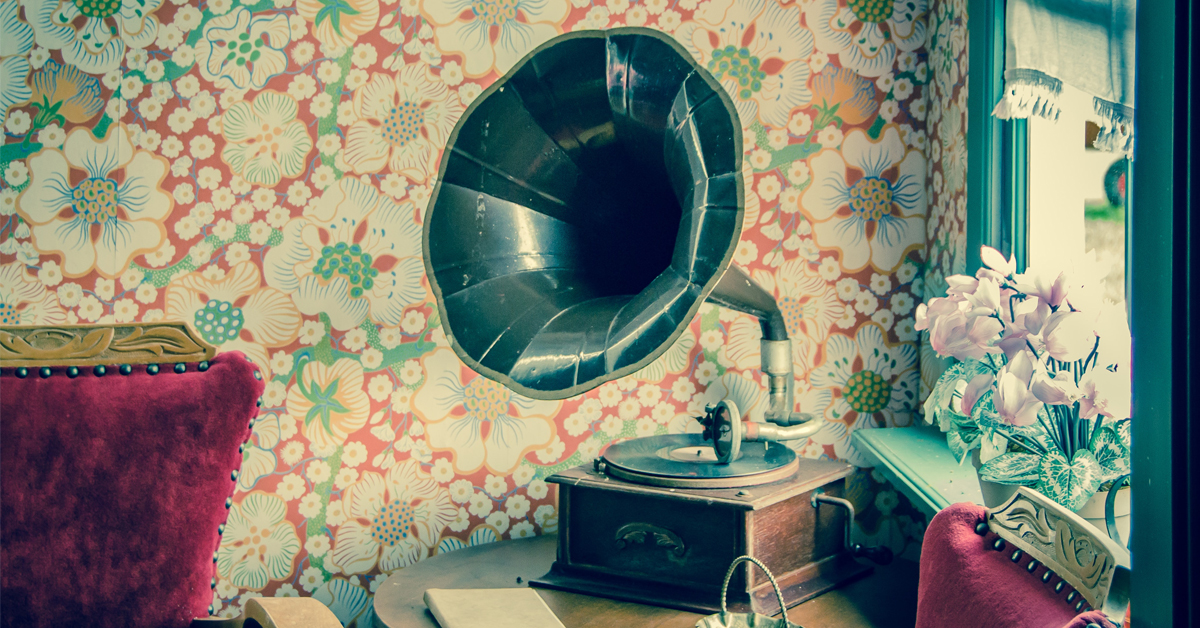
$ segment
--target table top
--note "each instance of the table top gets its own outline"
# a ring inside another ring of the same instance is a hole
[[[542,576],[548,571],[555,557],[557,535],[549,535],[531,539],[513,540],[468,548],[433,557],[394,573],[376,590],[374,607],[377,628],[437,628],[437,623],[427,611],[423,599],[425,590],[431,588],[499,588],[528,586],[528,581]],[[824,594],[790,609],[788,614],[790,621],[812,628],[855,628],[911,627],[915,623],[917,563],[897,559],[892,565],[877,568],[875,574],[844,587]],[[692,628],[703,615],[694,613],[545,589],[535,589],[566,628]]]
[[[930,518],[949,504],[963,502],[984,503],[976,472],[968,461],[961,464],[955,460],[946,443],[946,436],[935,426],[918,425],[910,427],[855,430],[852,436],[855,445],[893,485]]]

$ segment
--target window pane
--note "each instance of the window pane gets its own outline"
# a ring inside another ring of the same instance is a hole
[[[1127,161],[1123,156],[1097,150],[1091,146],[1099,129],[1095,124],[1088,122],[1086,128],[1085,142],[1087,146],[1084,156],[1087,169],[1087,177],[1084,201],[1085,227],[1085,251],[1095,251],[1102,273],[1105,269],[1106,297],[1116,302],[1125,298],[1125,212]]]
[[[1089,252],[1095,251],[1097,270],[1105,277],[1106,297],[1115,302],[1124,300],[1125,291],[1125,209],[1126,161],[1122,155],[1098,150],[1092,147],[1099,128],[1088,119],[1092,106],[1092,97],[1067,87],[1062,96],[1062,111],[1056,122],[1033,116],[1029,121],[1029,263],[1036,268],[1072,268]]]

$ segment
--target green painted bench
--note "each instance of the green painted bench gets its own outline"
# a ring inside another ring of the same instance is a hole
[[[918,508],[930,518],[939,511],[953,503],[972,502],[983,505],[983,500],[975,470],[968,462],[957,463],[948,448],[945,437],[935,426],[918,425],[913,427],[856,430],[851,437],[859,452],[875,465],[875,469],[881,473]]]

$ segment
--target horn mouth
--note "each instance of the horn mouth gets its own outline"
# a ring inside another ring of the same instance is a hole
[[[671,346],[687,327],[729,263],[739,240],[744,212],[741,127],[733,103],[719,83],[668,35],[646,28],[622,28],[605,31],[581,31],[554,38],[530,53],[468,106],[447,143],[424,222],[425,266],[451,346],[471,368],[531,398],[564,399],[643,368]]]

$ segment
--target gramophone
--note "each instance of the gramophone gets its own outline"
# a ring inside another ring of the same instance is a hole
[[[881,557],[879,552],[849,544],[850,502],[839,498],[851,468],[842,462],[801,459],[780,441],[811,436],[820,423],[794,411],[792,352],[783,318],[772,296],[730,262],[740,236],[744,214],[741,127],[733,103],[719,83],[670,37],[646,28],[623,28],[565,34],[535,49],[470,105],[448,141],[424,223],[424,260],[448,340],[461,359],[479,373],[531,398],[562,400],[644,368],[676,341],[706,300],[757,316],[762,328],[761,361],[770,386],[766,423],[743,421],[734,402],[727,400],[706,409],[702,433],[653,436],[613,444],[594,463],[547,478],[559,486],[559,546],[553,569],[533,585],[699,611],[717,610],[725,568],[740,554],[754,554],[777,574],[789,607],[870,570],[854,556]],[[780,608],[766,580],[743,569],[731,583],[731,608],[772,614]]]

